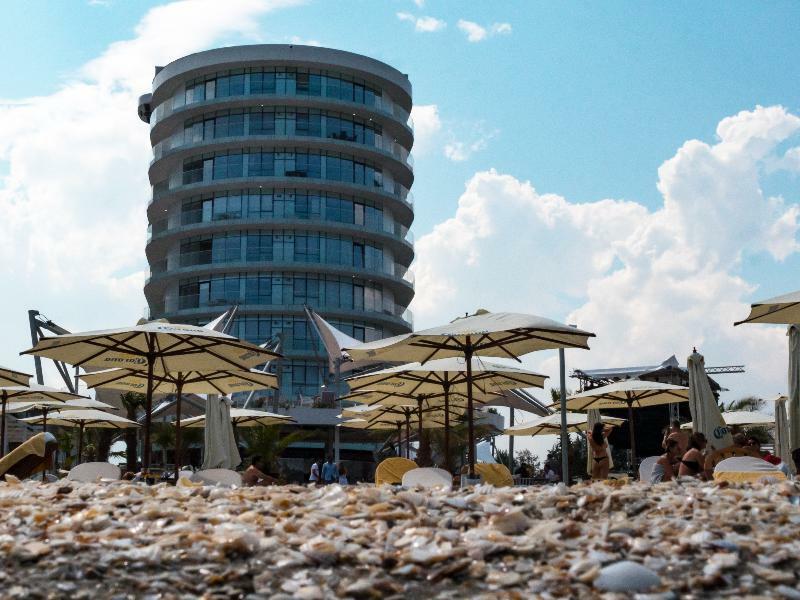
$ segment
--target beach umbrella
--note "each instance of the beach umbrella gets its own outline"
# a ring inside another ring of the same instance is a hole
[[[295,419],[291,416],[250,409],[232,408],[230,410],[231,423],[236,427],[244,427],[267,426],[296,423]],[[184,427],[205,427],[206,423],[206,415],[199,416],[186,419],[182,422]]]
[[[155,372],[168,373],[220,370],[222,364],[231,369],[246,370],[280,356],[275,353],[215,330],[197,326],[159,322],[149,322],[131,327],[45,337],[32,348],[22,353],[43,356],[81,367],[121,367],[147,372],[143,469],[145,474],[149,468],[151,456],[150,439],[153,387],[156,381]]]
[[[0,367],[0,386],[22,386],[27,387],[30,383],[32,375],[4,367]]]
[[[792,457],[790,444],[789,423],[786,408],[787,396],[781,395],[774,400],[775,414],[774,449],[776,454],[788,467],[793,475],[796,470]]]
[[[396,422],[386,421],[371,421],[361,418],[352,418],[337,424],[337,427],[344,427],[363,430],[396,430],[397,436],[397,455],[401,457],[403,444],[402,431],[403,423],[400,421]]]
[[[85,428],[99,428],[122,429],[138,426],[138,423],[114,414],[95,409],[62,410],[50,415],[50,424],[55,426],[79,428],[78,464],[82,461],[82,456],[84,432]],[[21,420],[31,424],[40,425],[45,421],[42,416],[36,416]]]
[[[275,375],[252,369],[248,370],[235,370],[226,368],[222,363],[221,369],[209,371],[188,371],[163,373],[157,368],[153,374],[153,393],[176,395],[176,446],[175,450],[176,480],[182,463],[181,432],[181,411],[182,397],[184,393],[206,394],[219,394],[226,395],[237,392],[252,391],[277,387],[277,379]],[[147,372],[128,369],[109,369],[78,376],[91,388],[107,388],[134,391],[140,391],[146,388],[148,379]]]
[[[788,396],[786,405],[789,424],[789,444],[792,454],[795,470],[800,466],[800,327],[800,291],[796,291],[784,295],[757,302],[751,305],[751,311],[747,318],[734,324],[738,325],[744,323],[760,323],[783,324],[788,325],[787,335],[789,339]]]
[[[9,402],[30,404],[30,403],[50,401],[57,403],[63,403],[68,400],[87,399],[87,397],[79,394],[75,394],[70,392],[36,384],[32,384],[29,386],[20,386],[4,387],[0,388],[0,412],[2,412],[0,419],[0,458],[5,455],[6,421],[6,407]]]
[[[731,446],[734,442],[723,418],[715,397],[712,391],[705,369],[703,356],[695,351],[687,358],[687,365],[689,377],[689,406],[692,416],[693,430],[704,434],[711,449],[717,450]]]
[[[554,413],[533,420],[533,421],[510,427],[504,430],[504,434],[511,436],[530,436],[559,434],[561,429],[561,417],[560,413]],[[591,429],[588,415],[584,413],[567,412],[567,424],[569,433],[574,433],[583,432]],[[600,417],[601,421],[608,424],[619,425],[624,423],[626,419],[605,416]]]
[[[90,409],[111,410],[117,410],[117,408],[107,403],[89,398],[76,399],[63,401],[45,400],[34,402],[16,403],[10,404],[7,408],[9,414],[20,413],[35,410],[41,411],[43,432],[47,432],[47,418],[48,412],[54,409],[63,410],[86,410]]]
[[[634,379],[629,379],[575,394],[567,398],[566,409],[581,411],[593,409],[620,409],[627,408],[632,457],[632,464],[635,464],[636,456],[633,410],[646,407],[688,401],[689,388],[664,383]],[[560,406],[562,403],[556,403],[552,406]]]
[[[214,468],[233,469],[241,463],[241,459],[235,437],[231,416],[231,407],[230,400],[224,396],[209,395],[206,400],[205,428],[204,435],[205,451],[201,468],[205,470]]]
[[[588,338],[595,335],[539,316],[512,313],[479,311],[474,315],[457,319],[445,325],[381,340],[345,349],[354,360],[371,359],[401,362],[415,362],[425,363],[436,358],[460,357],[465,360],[466,366],[469,477],[474,478],[475,451],[474,438],[474,392],[472,366],[474,356],[490,356],[517,359],[521,356],[538,350],[572,348],[588,349]]]
[[[416,395],[441,396],[445,413],[445,463],[449,468],[449,403],[451,394],[467,394],[467,372],[466,359],[459,357],[450,357],[428,361],[424,364],[417,362],[389,368],[379,371],[349,378],[347,382],[351,389],[355,391],[366,389]],[[514,366],[491,361],[476,356],[472,358],[472,370],[473,400],[490,398],[494,403],[498,404],[498,394],[508,389],[534,387],[543,387],[546,376]]]
[[[726,411],[721,413],[722,418],[726,426],[745,426],[760,425],[768,426],[776,424],[776,416],[756,411]],[[688,422],[681,425],[681,429],[694,429],[693,422]]]

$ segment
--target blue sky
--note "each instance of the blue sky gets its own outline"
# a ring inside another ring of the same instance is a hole
[[[25,309],[36,307],[74,330],[112,326],[142,316],[148,129],[136,118],[135,97],[147,91],[153,66],[204,48],[240,43],[315,43],[374,56],[409,74],[418,106],[416,164],[417,326],[427,326],[480,306],[545,314],[599,332],[594,352],[575,355],[572,365],[588,367],[659,361],[674,353],[683,361],[694,344],[707,352],[707,364],[748,363],[748,375],[723,381],[733,394],[785,392],[785,340],[781,328],[730,326],[745,315],[749,301],[800,288],[800,243],[797,236],[800,163],[792,154],[800,142],[799,4],[789,2],[704,4],[686,2],[548,3],[514,2],[231,0],[227,2],[48,2],[33,0],[6,4],[0,32],[4,40],[0,77],[0,242],[4,272],[18,287],[0,302],[3,313],[14,316],[0,364],[27,366],[14,355],[26,345]],[[553,374],[552,356],[546,355],[530,364]],[[148,21],[148,14],[168,15],[163,31]]]

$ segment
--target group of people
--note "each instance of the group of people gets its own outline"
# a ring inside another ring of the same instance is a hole
[[[309,482],[324,485],[336,483],[343,485],[349,485],[347,470],[345,466],[341,463],[335,463],[332,455],[329,455],[326,462],[316,461],[311,465],[309,477]]]

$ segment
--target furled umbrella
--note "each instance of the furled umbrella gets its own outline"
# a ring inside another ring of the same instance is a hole
[[[796,470],[792,457],[790,445],[789,423],[786,408],[787,396],[781,395],[774,399],[775,415],[775,421],[774,444],[775,453],[788,467],[791,473],[795,474]]]
[[[102,428],[121,429],[138,426],[138,423],[114,414],[95,409],[86,409],[84,410],[67,410],[54,413],[50,416],[50,424],[54,426],[69,427],[75,427],[79,428],[78,463],[82,461],[84,430],[88,428]],[[22,421],[40,426],[44,420],[41,416],[22,419]]]
[[[631,462],[635,466],[636,456],[635,431],[633,416],[633,409],[688,401],[689,388],[664,383],[634,379],[630,379],[595,388],[569,396],[565,405],[568,410],[581,411],[587,411],[593,409],[623,409],[627,408],[632,457]],[[552,406],[560,406],[562,403],[556,403]]]
[[[789,443],[795,470],[800,469],[800,290],[751,304],[751,311],[747,318],[734,324],[738,325],[744,323],[764,323],[788,325],[787,333],[789,344],[788,386],[787,413],[789,424]]]
[[[280,356],[275,353],[229,335],[203,327],[159,322],[149,322],[131,327],[45,337],[32,348],[22,353],[47,357],[81,367],[122,367],[147,372],[143,469],[145,473],[149,470],[151,459],[150,436],[153,390],[156,371],[165,373],[218,370],[221,363],[231,369],[246,370]]]
[[[711,449],[717,450],[731,446],[733,442],[732,436],[723,418],[715,397],[712,391],[705,369],[703,356],[695,351],[687,358],[687,365],[689,377],[689,406],[692,417],[693,430],[704,434]]]
[[[538,316],[513,313],[479,311],[475,315],[457,319],[445,325],[381,340],[345,349],[354,360],[375,359],[388,361],[425,363],[436,358],[463,357],[466,363],[466,379],[469,477],[474,478],[475,471],[474,418],[474,394],[472,360],[473,356],[493,356],[519,360],[519,356],[540,350],[571,348],[588,349],[588,338],[594,334]]]
[[[277,378],[272,374],[252,369],[248,370],[237,370],[222,368],[218,370],[204,371],[184,371],[163,373],[159,370],[154,371],[153,376],[154,381],[152,390],[154,394],[174,394],[176,398],[176,447],[175,451],[176,481],[182,464],[181,432],[182,424],[182,397],[184,393],[229,395],[238,392],[277,388]],[[140,391],[147,386],[148,376],[146,372],[128,369],[110,369],[86,374],[80,376],[90,388],[107,388],[134,391]]]
[[[441,397],[445,415],[445,465],[449,468],[450,463],[449,448],[449,407],[451,394],[467,395],[467,367],[465,359],[460,357],[451,357],[428,361],[424,363],[411,363],[349,378],[347,382],[352,391],[367,389],[418,396]],[[471,368],[473,391],[473,399],[490,400],[496,404],[500,393],[509,389],[536,387],[543,388],[546,376],[515,366],[487,360],[476,355],[472,360]]]
[[[49,401],[56,403],[63,403],[68,400],[87,399],[87,397],[79,394],[75,394],[70,392],[36,384],[32,384],[29,386],[17,386],[0,388],[0,410],[3,414],[0,418],[0,457],[4,456],[5,450],[6,408],[9,402],[30,404],[31,403]]]

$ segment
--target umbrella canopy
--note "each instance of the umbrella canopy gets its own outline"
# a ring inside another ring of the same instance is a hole
[[[32,375],[4,367],[0,367],[0,386],[29,386]]]
[[[694,351],[687,359],[687,365],[689,376],[689,405],[692,417],[694,431],[704,434],[712,450],[717,450],[731,446],[733,442],[732,437],[722,416],[715,397],[711,389],[705,369],[703,356]]]
[[[216,393],[226,395],[238,392],[277,388],[277,379],[275,375],[257,370],[239,370],[191,371],[162,374],[157,368],[154,372],[153,394],[193,393],[198,394]],[[144,371],[128,369],[109,369],[78,376],[91,388],[100,387],[141,392],[147,388],[147,375]]]
[[[774,399],[775,413],[775,422],[774,443],[775,453],[788,467],[791,473],[794,474],[796,469],[792,459],[790,444],[789,423],[786,408],[787,396],[781,395]]]
[[[153,387],[155,383],[154,373],[178,373],[192,371],[214,371],[226,368],[240,370],[247,370],[280,355],[215,330],[196,326],[158,322],[149,322],[132,327],[44,337],[32,348],[22,353],[43,356],[81,367],[122,367],[130,369],[147,371],[143,468],[146,472],[149,468],[151,455],[150,438]]]
[[[42,423],[43,431],[47,432],[47,420],[48,412],[54,409],[65,410],[86,410],[90,409],[113,410],[117,410],[117,408],[104,402],[88,398],[82,399],[67,400],[63,402],[52,400],[44,400],[36,402],[26,403],[12,403],[7,408],[7,412],[11,414],[25,412],[33,410],[38,410],[42,411]]]
[[[689,389],[685,387],[669,384],[635,379],[631,379],[614,383],[575,394],[567,398],[566,408],[570,410],[613,409],[628,408],[628,417],[632,456],[632,464],[636,461],[635,433],[632,409],[688,401]],[[559,406],[558,402],[553,406]]]
[[[292,423],[296,422],[294,418],[290,416],[256,410],[235,408],[230,408],[230,415],[232,424],[237,427],[244,427],[267,426]],[[182,420],[183,427],[206,427],[206,415],[199,416]]]
[[[758,302],[751,305],[751,311],[747,318],[741,321],[736,322],[735,325],[746,323],[796,324],[800,322],[800,290]]]
[[[492,356],[518,359],[521,355],[540,350],[560,348],[588,348],[588,338],[594,334],[538,316],[515,313],[493,313],[479,310],[475,315],[457,319],[445,325],[345,349],[354,360],[371,359],[402,362],[416,361],[424,363],[437,358],[463,357],[466,365],[466,382],[468,405],[468,436],[469,476],[474,477],[475,451],[474,438],[472,357],[477,356]]]
[[[206,401],[205,430],[204,435],[205,451],[202,469],[220,468],[233,469],[241,463],[241,459],[235,437],[231,416],[231,407],[229,399],[212,394],[207,397]]]
[[[6,407],[9,402],[20,403],[28,403],[50,401],[57,403],[62,403],[68,400],[85,399],[88,397],[79,394],[75,394],[70,392],[36,384],[28,386],[18,386],[4,387],[0,388],[0,411],[2,414],[0,417],[0,457],[4,456],[5,452],[6,422]]]
[[[529,436],[559,434],[561,430],[561,417],[560,413],[554,413],[526,423],[507,428],[504,432],[506,435],[515,436],[524,435]],[[573,433],[585,431],[590,428],[588,415],[583,413],[567,412],[567,418],[568,432]],[[601,418],[602,422],[615,425],[620,425],[624,423],[625,419],[605,416]]]
[[[79,427],[78,463],[82,461],[83,440],[85,428],[99,428],[122,429],[139,426],[136,422],[129,420],[123,417],[95,409],[77,409],[55,412],[50,417],[50,424],[63,427]],[[24,419],[21,421],[39,425],[45,422],[43,416],[37,416]]]
[[[770,425],[776,424],[776,416],[771,415],[755,411],[727,411],[721,413],[722,418],[726,426]],[[694,429],[693,422],[688,422],[681,425],[681,429]]]

